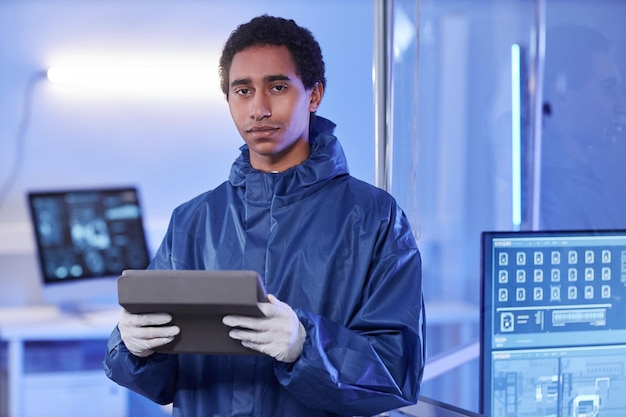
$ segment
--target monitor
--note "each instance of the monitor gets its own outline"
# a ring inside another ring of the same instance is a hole
[[[534,231],[530,232],[482,232],[482,258],[480,384],[480,409],[483,414],[493,417],[536,416],[624,416],[626,404],[626,231]]]
[[[28,203],[35,237],[37,257],[42,283],[42,297],[44,302],[58,305],[61,309],[78,311],[103,307],[111,307],[117,304],[117,292],[116,281],[124,269],[145,269],[150,259],[144,229],[138,191],[134,186],[123,187],[32,191],[28,193]]]

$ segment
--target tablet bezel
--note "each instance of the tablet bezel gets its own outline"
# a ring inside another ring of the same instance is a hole
[[[119,304],[131,313],[170,313],[173,318],[171,323],[180,327],[181,333],[171,342],[154,350],[161,352],[174,353],[234,354],[259,354],[259,352],[243,347],[240,341],[230,338],[228,334],[230,328],[222,323],[222,318],[226,315],[244,315],[258,317],[264,316],[257,303],[267,302],[265,288],[258,272],[247,270],[125,270],[118,279],[118,296]]]

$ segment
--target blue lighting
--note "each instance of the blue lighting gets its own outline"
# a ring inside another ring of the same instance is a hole
[[[521,204],[521,102],[520,47],[517,43],[511,46],[511,72],[512,100],[511,104],[512,112],[512,130],[511,132],[512,146],[512,222],[514,227],[518,230],[521,224],[522,217],[521,213],[522,209]]]

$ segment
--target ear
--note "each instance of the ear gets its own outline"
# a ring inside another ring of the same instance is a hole
[[[324,87],[320,82],[316,82],[312,89],[311,88],[310,97],[309,112],[316,112],[320,105],[323,97],[324,91]]]

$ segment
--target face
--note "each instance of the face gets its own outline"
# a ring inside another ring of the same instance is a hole
[[[289,51],[285,46],[253,46],[236,53],[233,58],[229,73],[229,87],[228,102],[230,113],[239,132],[249,148],[251,165],[257,170],[266,171],[283,171],[301,163],[309,157],[309,127],[310,113],[316,111],[322,99],[323,87],[319,83],[310,90],[305,89]]]
[[[626,109],[619,91],[619,85],[620,79],[616,64],[608,52],[598,52],[593,55],[592,63],[592,76],[580,89],[569,92],[568,103],[570,113],[568,119],[574,132],[582,138],[587,138],[584,142],[588,145],[601,145],[608,142],[614,136],[618,127],[617,122],[620,116]]]

